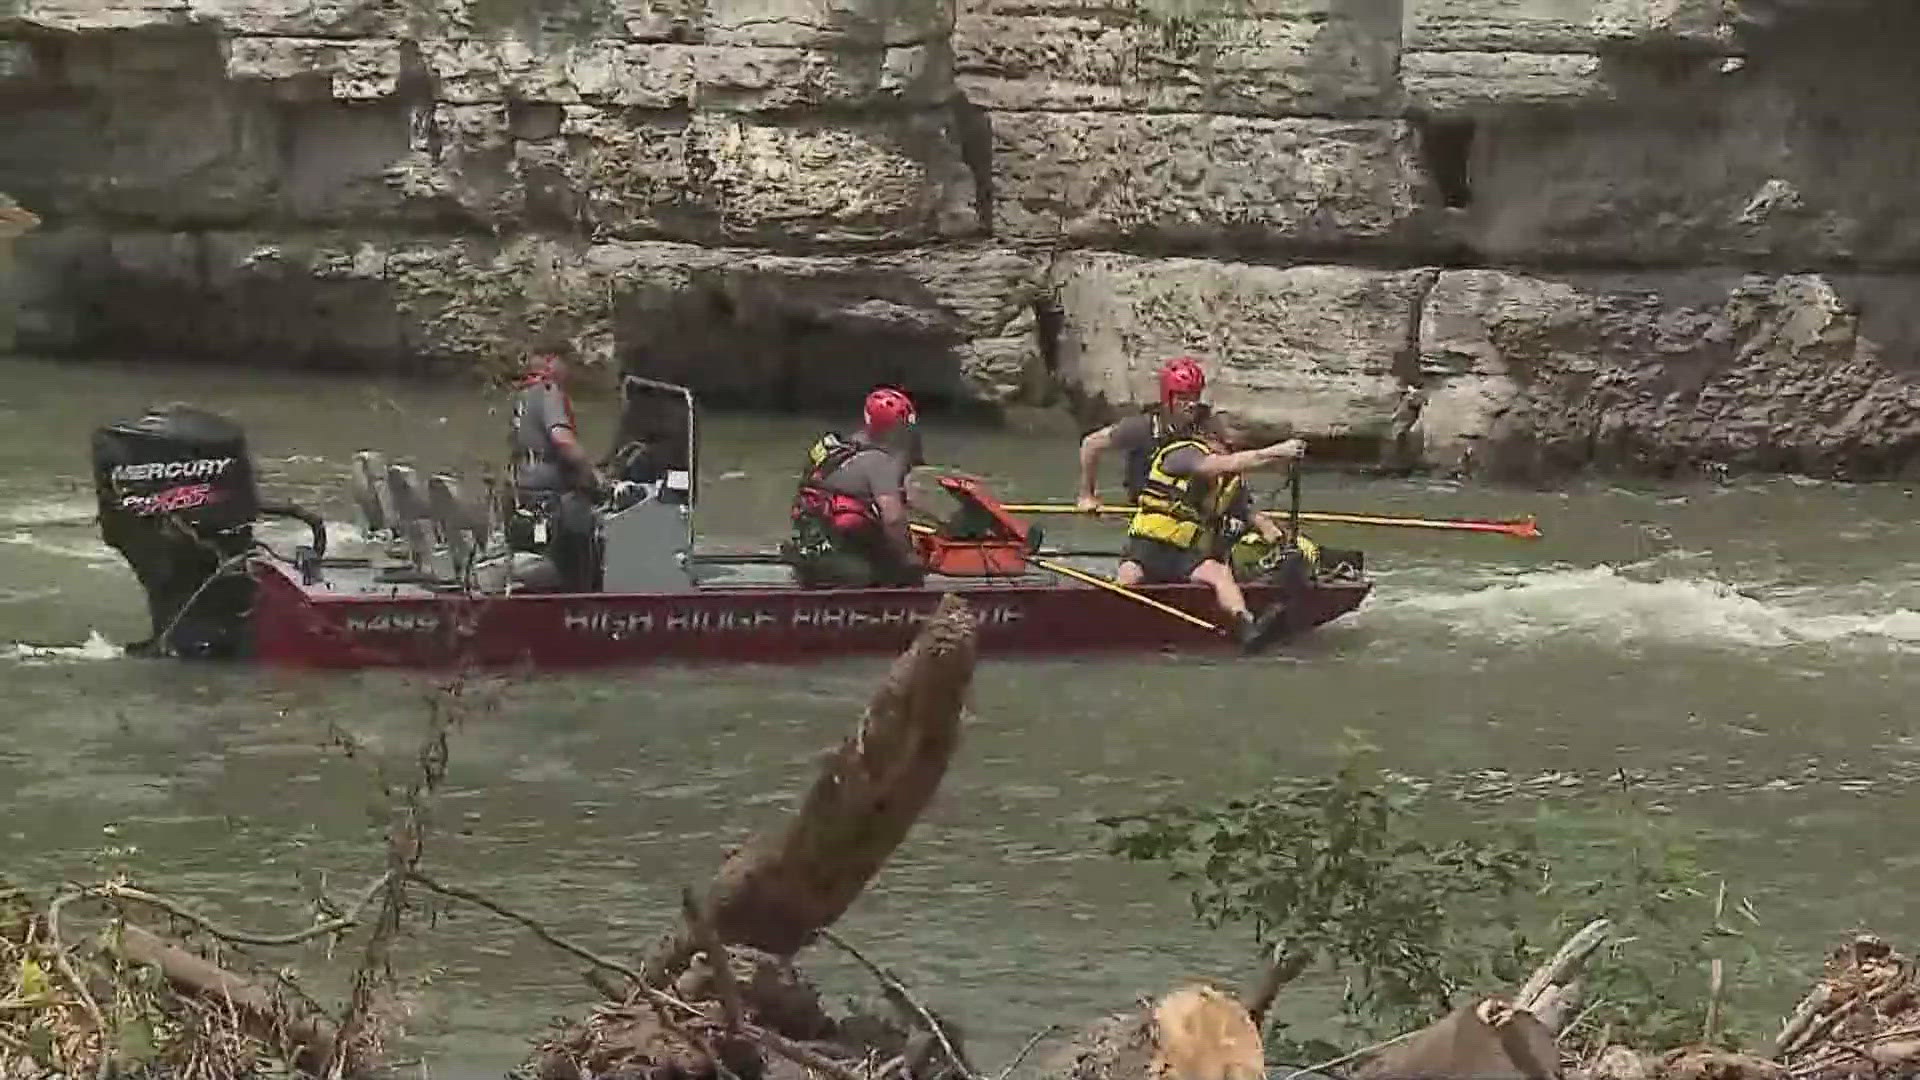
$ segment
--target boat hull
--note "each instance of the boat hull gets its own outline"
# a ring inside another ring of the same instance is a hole
[[[1162,611],[1094,587],[1036,581],[998,582],[959,579],[922,588],[826,589],[718,587],[673,594],[523,594],[501,597],[391,590],[391,596],[302,585],[289,568],[274,561],[256,565],[257,594],[251,621],[254,657],[274,665],[315,668],[422,667],[600,667],[672,662],[801,662],[856,655],[895,654],[906,648],[945,593],[959,593],[967,600],[978,624],[977,646],[986,654],[1038,656],[1089,652],[1233,648],[1232,641]],[[1279,598],[1287,602],[1284,637],[1312,629],[1356,609],[1372,589],[1369,581],[1316,582],[1284,597],[1280,585],[1249,584],[1245,594],[1256,612]],[[1219,618],[1210,589],[1201,585],[1143,587],[1152,598],[1211,621]]]

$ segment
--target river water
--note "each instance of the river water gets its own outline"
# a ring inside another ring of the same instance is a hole
[[[1077,1022],[1193,975],[1241,980],[1255,969],[1244,932],[1198,928],[1162,871],[1102,856],[1091,820],[1174,797],[1205,802],[1251,792],[1270,777],[1325,770],[1349,731],[1365,732],[1387,766],[1475,807],[1510,817],[1597,812],[1619,769],[1640,777],[1642,799],[1754,905],[1781,964],[1747,974],[1733,994],[1754,1010],[1782,1009],[1799,991],[1807,961],[1856,925],[1905,938],[1920,915],[1920,858],[1910,841],[1920,763],[1920,506],[1911,487],[1773,481],[1629,486],[1594,482],[1555,492],[1312,476],[1308,508],[1541,519],[1543,541],[1324,526],[1321,541],[1365,547],[1378,590],[1356,615],[1262,658],[984,661],[964,742],[937,803],[841,928],[968,1027],[982,1061],[996,1066],[1045,1021]],[[267,489],[322,509],[349,538],[351,515],[336,483],[353,450],[375,445],[437,467],[490,459],[503,444],[497,400],[460,389],[194,366],[47,363],[0,359],[0,870],[41,887],[119,870],[238,923],[292,929],[308,919],[298,880],[320,873],[342,894],[379,871],[378,792],[364,764],[327,745],[336,725],[399,765],[418,736],[428,682],[401,673],[298,675],[123,659],[114,645],[147,634],[132,575],[97,538],[88,479],[88,431],[158,400],[185,399],[227,412],[247,426]],[[632,953],[671,922],[680,886],[702,883],[730,844],[790,806],[817,753],[847,731],[886,662],[865,659],[801,668],[683,668],[534,678],[502,688],[499,708],[470,718],[458,734],[428,866],[608,953]],[[456,911],[408,944],[402,970],[422,977],[410,1020],[411,1042],[437,1075],[499,1075],[552,1018],[591,1000],[574,964],[491,917]],[[704,422],[702,546],[770,545],[781,532],[794,462],[818,421],[737,415]],[[987,433],[933,425],[928,455],[981,473],[1007,498],[1054,499],[1070,490],[1071,433]],[[1338,987],[1322,979],[1284,997],[1279,1008],[1306,1021],[1329,1014]],[[867,989],[842,960],[809,954],[807,969],[838,996]],[[348,959],[310,950],[276,957],[334,988]],[[1049,534],[1096,545],[1114,541],[1113,525],[1049,522]],[[588,432],[606,432],[606,404],[582,402]]]

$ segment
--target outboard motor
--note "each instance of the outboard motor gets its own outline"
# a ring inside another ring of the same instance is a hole
[[[101,536],[129,562],[147,596],[154,638],[129,650],[196,658],[229,658],[244,651],[254,582],[242,558],[253,546],[252,526],[261,506],[243,431],[226,418],[182,404],[154,408],[138,420],[115,423],[96,430],[91,443]]]

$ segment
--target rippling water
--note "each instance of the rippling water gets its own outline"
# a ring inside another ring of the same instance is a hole
[[[1379,587],[1360,613],[1262,658],[984,662],[964,743],[938,802],[842,928],[968,1025],[984,1061],[1003,1059],[1041,1022],[1084,1019],[1188,975],[1243,978],[1253,967],[1242,935],[1198,929],[1160,871],[1100,856],[1091,819],[1168,798],[1219,799],[1329,765],[1350,728],[1368,732],[1388,766],[1473,813],[1518,817],[1595,807],[1621,769],[1637,777],[1656,814],[1705,845],[1708,863],[1755,899],[1768,938],[1802,961],[1857,924],[1905,935],[1920,912],[1920,862],[1905,839],[1920,762],[1920,543],[1911,488],[1791,482],[1647,487],[1594,483],[1559,492],[1313,477],[1308,508],[1541,518],[1544,541],[1325,527],[1320,540],[1365,547]],[[438,464],[469,464],[499,449],[501,419],[484,398],[455,390],[194,367],[0,363],[0,677],[7,682],[0,759],[0,869],[45,885],[118,867],[239,921],[291,926],[304,920],[296,875],[320,870],[341,893],[379,870],[375,791],[362,766],[325,745],[337,724],[397,763],[412,748],[427,684],[403,674],[298,675],[125,660],[116,644],[146,634],[134,580],[94,531],[86,461],[88,429],[157,399],[184,398],[224,410],[247,426],[268,488],[323,508],[352,537],[337,478],[354,449],[378,445]],[[470,719],[459,735],[429,864],[606,951],[636,950],[671,921],[679,886],[703,881],[729,844],[790,806],[817,753],[848,729],[885,662],[867,659],[802,668],[682,668],[537,678],[505,687],[499,710]],[[440,969],[419,994],[412,1032],[438,1072],[495,1074],[518,1058],[543,1021],[589,999],[573,965],[508,926],[458,912],[409,946],[407,961]],[[702,534],[714,546],[771,544],[780,533],[794,462],[817,421],[722,416],[704,424]],[[1071,437],[934,429],[929,454],[984,475],[1009,498],[1059,498],[1071,485]],[[1780,1008],[1799,991],[1791,971],[1735,988],[1755,1008]],[[1336,988],[1315,982],[1282,1000],[1291,1016],[1327,1016]],[[824,954],[805,962],[835,992],[863,992],[857,973]],[[1113,543],[1112,525],[1047,522],[1060,542]],[[342,971],[316,951],[291,958],[326,986]],[[582,403],[588,430],[604,432],[605,406]]]

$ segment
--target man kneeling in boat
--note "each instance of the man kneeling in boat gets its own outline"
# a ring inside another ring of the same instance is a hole
[[[830,432],[811,446],[792,509],[793,536],[782,548],[803,587],[919,586],[926,574],[910,535],[904,483],[911,468],[921,463],[915,408],[908,395],[897,389],[881,386],[865,398],[862,429],[849,438]]]
[[[579,440],[571,403],[564,387],[568,376],[567,346],[557,344],[534,350],[516,386],[512,417],[512,478],[515,518],[530,533],[534,522],[544,522],[549,535],[543,551],[558,577],[558,588],[571,592],[596,591],[600,583],[600,563],[595,505],[606,485]],[[521,535],[510,540],[517,549],[534,550],[540,546],[531,535]]]
[[[1127,546],[1115,580],[1124,585],[1196,582],[1211,586],[1221,607],[1233,622],[1236,636],[1243,646],[1255,643],[1283,613],[1278,605],[1254,618],[1221,548],[1227,522],[1237,519],[1262,530],[1278,528],[1271,520],[1254,513],[1240,473],[1281,461],[1297,461],[1305,452],[1304,443],[1294,438],[1257,449],[1229,451],[1225,423],[1208,420],[1200,433],[1174,436],[1162,442],[1152,453],[1129,527]]]

